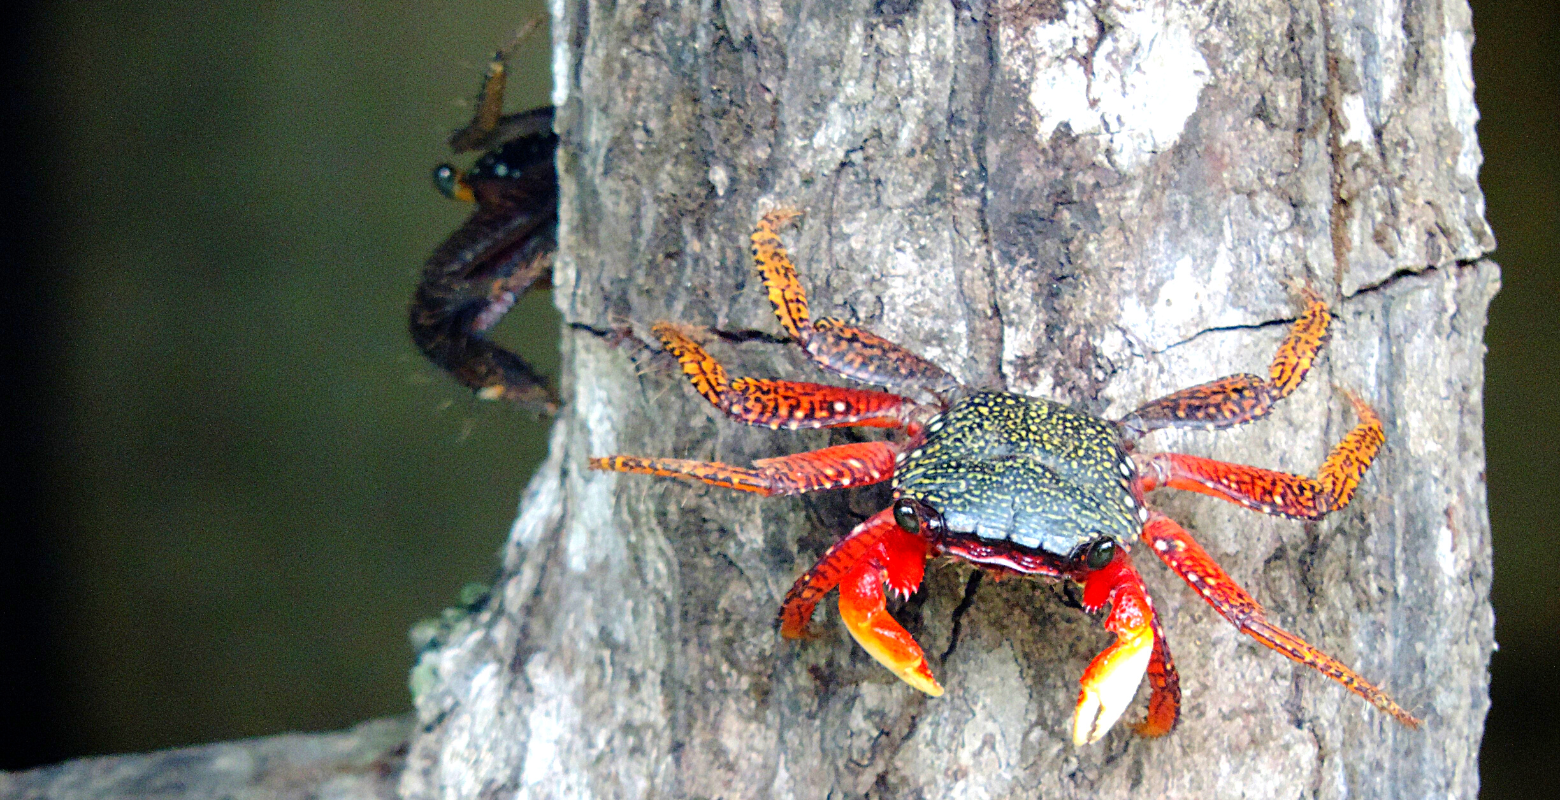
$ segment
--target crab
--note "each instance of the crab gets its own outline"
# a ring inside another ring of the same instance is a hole
[[[488,65],[472,121],[449,138],[455,154],[481,149],[486,151],[466,172],[444,163],[434,169],[434,184],[446,197],[476,204],[474,214],[436,249],[426,262],[408,312],[411,337],[426,357],[485,400],[505,399],[543,413],[555,413],[558,403],[546,380],[517,355],[486,338],[483,333],[497,324],[526,290],[549,287],[553,254],[556,250],[557,182],[554,160],[558,139],[552,131],[553,108],[545,107],[503,116],[505,53],[501,50]]]
[[[791,429],[855,426],[891,429],[888,440],[851,443],[757,461],[750,467],[680,459],[618,455],[590,460],[591,469],[684,478],[773,497],[891,481],[894,502],[855,527],[795,581],[780,607],[780,633],[789,638],[806,638],[816,604],[837,588],[839,613],[849,633],[867,653],[904,682],[933,697],[943,694],[920,646],[887,610],[887,595],[905,597],[919,589],[930,557],[960,559],[990,573],[1068,579],[1082,586],[1082,607],[1092,614],[1109,607],[1102,625],[1116,637],[1083,672],[1072,722],[1072,740],[1080,746],[1100,740],[1124,714],[1145,676],[1151,688],[1146,717],[1134,727],[1143,736],[1165,735],[1179,722],[1180,683],[1163,630],[1130,552],[1139,541],[1241,632],[1301,664],[1315,668],[1410,728],[1420,722],[1352,669],[1269,620],[1260,605],[1225,572],[1181,526],[1148,504],[1146,494],[1161,487],[1194,491],[1277,516],[1314,520],[1346,506],[1385,438],[1379,417],[1365,401],[1347,393],[1359,422],[1330,452],[1315,478],[1175,453],[1133,457],[1135,440],[1152,430],[1183,426],[1225,428],[1262,418],[1301,383],[1328,336],[1330,310],[1315,291],[1301,290],[1304,307],[1270,364],[1268,377],[1234,375],[1166,395],[1114,422],[1054,401],[965,387],[940,367],[879,336],[832,318],[811,319],[805,293],[778,233],[801,212],[784,208],[764,215],[752,235],[752,256],[782,328],[819,366],[853,380],[932,398],[921,402],[899,393],[729,375],[684,328],[663,321],[651,327],[698,393],[722,412],[745,424]]]

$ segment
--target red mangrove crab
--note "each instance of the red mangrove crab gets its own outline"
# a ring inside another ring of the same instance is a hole
[[[1408,726],[1419,723],[1388,696],[1337,660],[1268,621],[1261,606],[1227,574],[1179,524],[1150,507],[1144,496],[1161,486],[1199,492],[1273,515],[1314,520],[1347,505],[1385,437],[1371,406],[1349,395],[1359,423],[1333,448],[1315,479],[1172,452],[1134,459],[1130,444],[1149,431],[1172,426],[1228,427],[1261,418],[1301,383],[1327,336],[1331,316],[1317,294],[1304,291],[1304,310],[1279,348],[1266,378],[1243,373],[1186,389],[1145,404],[1119,421],[1106,420],[1063,404],[1007,392],[968,390],[939,367],[880,337],[832,318],[810,319],[806,297],[777,232],[800,212],[781,209],[764,216],[752,236],[752,255],[782,326],[817,364],[854,380],[936,398],[926,404],[898,394],[809,383],[728,376],[724,368],[676,326],[662,321],[652,328],[700,394],[726,414],[744,423],[774,428],[881,427],[898,432],[890,440],[845,444],[755,462],[751,468],[716,463],[619,455],[591,460],[593,469],[678,477],[766,495],[786,495],[891,481],[894,503],[854,528],[795,581],[780,610],[782,635],[804,637],[817,602],[837,588],[840,616],[858,644],[904,682],[934,697],[943,693],[918,644],[886,610],[886,592],[904,597],[919,588],[929,557],[959,558],[989,572],[1071,579],[1082,586],[1082,605],[1092,613],[1108,607],[1103,626],[1117,638],[1085,668],[1073,719],[1073,739],[1079,745],[1097,741],[1120,719],[1146,675],[1151,687],[1147,717],[1135,729],[1151,737],[1171,731],[1179,719],[1180,688],[1175,668],[1152,602],[1129,554],[1138,540],[1238,629],[1286,656],[1323,673]]]

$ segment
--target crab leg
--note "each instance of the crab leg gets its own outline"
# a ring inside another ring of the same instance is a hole
[[[1139,487],[1145,492],[1162,486],[1202,493],[1270,514],[1307,519],[1317,519],[1348,504],[1365,472],[1384,442],[1384,434],[1379,417],[1367,404],[1352,394],[1347,394],[1360,421],[1332,450],[1315,478],[1296,475],[1176,453],[1165,453],[1152,456],[1138,478]]]
[[[886,610],[885,588],[902,597],[914,592],[922,581],[928,550],[925,540],[904,531],[894,522],[891,510],[884,510],[867,519],[825,553],[815,566],[798,578],[787,595],[781,610],[781,634],[791,639],[808,636],[808,625],[817,602],[832,589],[839,588],[839,610],[849,632],[865,651],[905,682],[930,696],[939,696],[944,692],[933,676],[921,649],[911,636]]]
[[[1111,607],[1103,626],[1117,636],[1116,641],[1095,657],[1083,674],[1073,720],[1073,738],[1076,745],[1090,744],[1103,737],[1126,710],[1145,674],[1150,676],[1152,690],[1148,718],[1136,728],[1143,735],[1156,736],[1168,732],[1178,721],[1180,695],[1178,677],[1142,580],[1131,564],[1125,550],[1120,550],[1114,560],[1102,569],[1092,572],[1084,580],[1083,606],[1090,612],[1097,611],[1108,603]]]
[[[1146,675],[1151,688],[1147,717],[1133,728],[1136,732],[1147,737],[1156,737],[1166,734],[1176,726],[1179,720],[1181,694],[1178,673],[1168,648],[1159,618],[1156,614],[1151,620],[1154,644]]]
[[[781,324],[815,362],[832,371],[863,383],[891,387],[914,387],[942,397],[959,386],[955,378],[934,364],[885,339],[831,317],[811,320],[805,291],[798,281],[795,268],[779,238],[778,230],[802,214],[798,209],[782,208],[769,212],[758,223],[751,237],[753,259]]]
[[[660,322],[651,327],[668,351],[677,357],[684,373],[702,396],[724,413],[747,424],[789,429],[851,426],[874,427],[899,427],[905,424],[904,415],[913,405],[908,399],[887,393],[802,382],[746,378],[729,379],[724,367],[695,342],[670,323]]]
[[[1175,392],[1143,405],[1122,420],[1122,424],[1131,435],[1141,435],[1160,428],[1195,426],[1213,429],[1234,426],[1266,416],[1276,402],[1288,396],[1300,385],[1328,336],[1330,317],[1326,303],[1312,290],[1307,288],[1301,291],[1306,308],[1291,328],[1271,362],[1267,380],[1253,374],[1237,374]]]
[[[755,460],[753,469],[720,463],[671,458],[648,458],[624,455],[590,459],[589,468],[596,470],[691,478],[716,486],[758,493],[766,496],[791,495],[857,485],[868,485],[888,480],[893,476],[897,446],[888,442],[867,442],[839,445],[788,456]]]
[[[1266,646],[1301,664],[1314,668],[1411,728],[1419,725],[1420,721],[1401,708],[1384,692],[1338,661],[1297,636],[1269,622],[1262,607],[1221,568],[1179,524],[1156,512],[1145,526],[1141,536],[1165,564],[1186,581],[1211,606],[1240,630]]]
[[[493,147],[495,140],[503,141],[517,135],[528,135],[531,129],[523,119],[529,112],[507,115],[502,114],[507,75],[506,59],[509,53],[538,29],[542,20],[537,16],[521,26],[509,43],[492,57],[482,81],[472,119],[465,127],[452,133],[448,139],[451,150],[457,154],[473,150]],[[517,134],[512,129],[519,127],[521,133]]]

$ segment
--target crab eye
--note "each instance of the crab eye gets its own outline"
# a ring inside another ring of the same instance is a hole
[[[893,516],[896,523],[904,530],[912,534],[920,532],[921,524],[915,505],[912,501],[905,499],[898,499],[893,506]]]
[[[1085,555],[1085,562],[1090,569],[1097,570],[1102,569],[1112,563],[1116,550],[1116,542],[1112,539],[1107,537],[1098,540],[1090,545]]]
[[[437,190],[447,198],[464,202],[475,202],[476,198],[471,187],[467,182],[465,173],[449,164],[441,164],[433,170],[433,181]]]
[[[439,164],[433,172],[433,181],[435,186],[441,194],[450,198],[454,198],[459,178],[458,172],[451,164]]]

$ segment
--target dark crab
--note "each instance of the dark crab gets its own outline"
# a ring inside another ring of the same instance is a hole
[[[476,204],[475,212],[428,259],[410,305],[409,326],[413,340],[428,359],[485,399],[506,399],[550,414],[557,409],[556,399],[545,381],[519,356],[495,344],[484,336],[529,288],[546,288],[550,282],[552,255],[556,249],[557,185],[554,158],[558,137],[552,132],[553,112],[551,106],[503,116],[504,54],[498,53],[488,67],[472,122],[449,138],[453,152],[486,151],[466,172],[444,163],[434,170],[435,185],[448,197]]]
[[[800,212],[783,210],[765,215],[752,236],[752,254],[782,327],[821,366],[855,380],[936,398],[924,404],[898,394],[789,381],[733,377],[684,331],[664,321],[652,327],[701,395],[728,415],[748,424],[790,429],[862,426],[894,429],[896,437],[756,461],[752,468],[679,459],[615,456],[591,460],[593,469],[682,477],[766,495],[784,495],[892,481],[894,501],[835,544],[792,585],[780,612],[782,634],[803,638],[817,603],[834,588],[845,627],[869,654],[910,685],[934,697],[943,693],[916,642],[886,610],[886,591],[903,597],[918,589],[929,557],[960,558],[992,573],[1064,577],[1082,585],[1082,605],[1092,613],[1109,606],[1103,625],[1117,637],[1085,670],[1073,720],[1073,738],[1079,745],[1099,740],[1125,711],[1145,674],[1152,686],[1147,716],[1135,729],[1150,737],[1168,732],[1179,720],[1180,683],[1152,603],[1128,553],[1138,539],[1238,629],[1293,660],[1320,671],[1408,726],[1420,724],[1389,697],[1336,659],[1268,621],[1261,606],[1226,573],[1182,527],[1145,503],[1146,492],[1163,487],[1199,492],[1270,514],[1312,520],[1345,506],[1384,440],[1382,425],[1369,405],[1349,395],[1359,422],[1329,454],[1315,479],[1172,452],[1134,459],[1130,444],[1149,431],[1173,426],[1228,427],[1261,418],[1300,384],[1327,337],[1330,315],[1320,296],[1304,290],[1304,309],[1272,360],[1267,378],[1243,373],[1186,389],[1141,406],[1121,421],[1106,420],[1065,405],[1006,392],[967,390],[942,369],[888,341],[832,318],[810,319],[806,297],[777,232]]]

